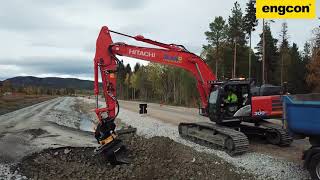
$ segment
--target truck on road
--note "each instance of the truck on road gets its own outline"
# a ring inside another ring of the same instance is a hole
[[[286,125],[293,137],[299,139],[308,137],[311,147],[303,153],[304,166],[310,173],[312,179],[319,180],[320,178],[320,94],[306,94],[302,95],[289,95],[283,96],[284,117]]]

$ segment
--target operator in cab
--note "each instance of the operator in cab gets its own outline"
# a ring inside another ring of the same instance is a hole
[[[235,114],[238,109],[238,104],[237,106],[238,100],[238,98],[236,94],[235,93],[235,88],[231,87],[227,89],[227,93],[225,98],[224,101],[226,105],[226,109],[225,113],[227,113],[224,115],[231,117]]]
[[[227,94],[227,96],[225,100],[224,99],[225,103],[230,103],[228,104],[233,103],[237,103],[238,102],[238,98],[236,94],[234,93],[233,89],[228,89]]]

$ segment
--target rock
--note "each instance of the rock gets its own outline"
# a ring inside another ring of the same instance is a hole
[[[71,152],[71,149],[64,149],[64,154],[69,154],[67,153]]]

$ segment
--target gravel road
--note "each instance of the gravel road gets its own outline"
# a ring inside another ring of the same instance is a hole
[[[172,124],[177,125],[181,122],[200,122],[209,121],[208,118],[201,116],[198,115],[198,109],[194,108],[181,107],[175,106],[162,105],[154,103],[147,103],[148,107],[147,109],[148,111],[148,116],[158,119],[164,122]],[[125,101],[119,100],[120,108],[123,108],[134,112],[138,112],[140,103],[144,103],[146,102],[130,101]]]

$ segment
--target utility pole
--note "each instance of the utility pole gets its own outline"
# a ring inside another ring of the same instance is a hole
[[[220,59],[218,47],[217,45],[216,50],[216,58],[217,56],[215,64],[216,68],[215,66],[216,71],[215,71],[217,79],[219,79],[218,76],[218,60]]]
[[[250,35],[250,49],[249,49],[249,79],[251,79],[251,54],[252,52],[251,52],[251,43],[252,43],[252,40],[251,40],[251,35]],[[251,33],[250,33],[251,34]]]
[[[265,78],[265,19],[263,19],[263,48],[262,63],[262,84],[265,84],[266,83]]]
[[[282,53],[281,58],[281,86],[283,86],[283,65],[284,57],[282,56],[284,56]]]
[[[235,42],[234,57],[234,61],[233,74],[233,78],[236,78],[236,65],[237,61],[236,63],[237,59],[237,38],[236,36]]]

